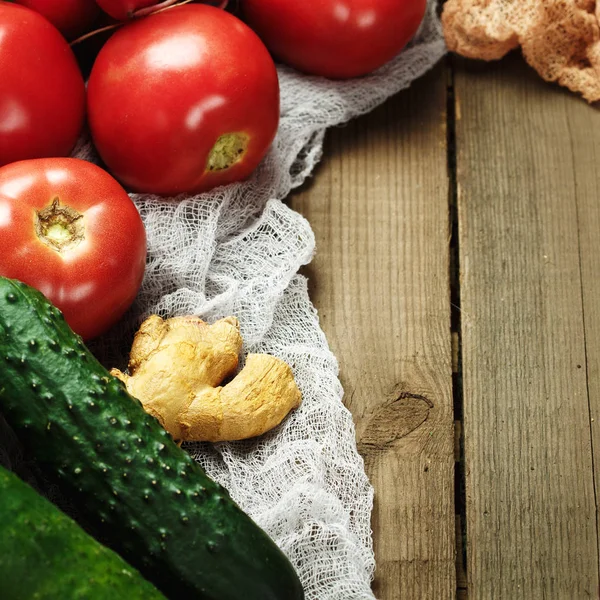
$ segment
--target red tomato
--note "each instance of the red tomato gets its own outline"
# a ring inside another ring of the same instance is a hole
[[[15,161],[30,158],[68,155],[74,146],[83,125],[85,108],[85,89],[83,79],[72,51],[58,30],[39,14],[27,8],[0,1],[0,166]]]
[[[96,0],[101,9],[115,19],[124,21],[130,18],[137,10],[158,4],[161,0]]]
[[[308,73],[333,78],[348,78],[366,74],[380,67],[398,54],[416,32],[424,16],[427,0],[242,0],[243,11],[248,22],[278,59],[298,69]]]
[[[108,173],[91,163],[73,158],[52,158],[16,162],[0,169],[0,275],[20,280],[40,290],[61,310],[70,326],[85,339],[96,337],[117,321],[132,303],[140,286],[145,268],[146,250],[145,231],[136,207],[121,186]]]
[[[47,19],[70,41],[88,31],[100,13],[98,6],[94,0],[12,0],[16,3],[27,7],[39,13]]]
[[[232,15],[211,6],[190,4],[164,11],[125,25],[110,38],[97,57],[88,84],[88,105],[89,123],[96,147],[112,174],[131,188],[139,191],[170,195],[182,192],[197,192],[246,178],[257,166],[274,138],[279,118],[279,91],[276,69],[268,52],[254,32]]]

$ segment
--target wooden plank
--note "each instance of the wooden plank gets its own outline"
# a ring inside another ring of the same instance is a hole
[[[596,499],[600,498],[600,301],[600,213],[600,111],[581,102],[577,103],[571,101],[565,104],[565,117],[570,136],[570,144],[573,156],[572,165],[575,183],[575,196],[577,207],[583,299],[583,309],[586,347],[586,362],[583,366],[586,370],[591,418],[591,425],[594,453]]]
[[[443,599],[456,597],[453,488],[453,432],[450,341],[448,187],[445,144],[446,94],[445,69],[441,67],[371,114],[329,134],[323,162],[311,186],[292,198],[291,204],[308,218],[316,233],[317,255],[308,271],[312,288],[312,296],[333,351],[339,359],[346,403],[355,418],[359,446],[376,493],[373,523],[377,570],[374,592],[379,600]]]
[[[456,83],[458,198],[461,281],[462,351],[466,485],[468,591],[471,599],[508,598],[585,598],[598,596],[598,555],[592,450],[585,366],[585,348],[576,195],[583,192],[574,168],[572,114],[583,114],[580,136],[594,133],[589,108],[578,98],[541,81],[517,56],[483,67],[457,60]]]

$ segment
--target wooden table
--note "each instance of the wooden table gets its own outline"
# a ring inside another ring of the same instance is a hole
[[[374,591],[380,600],[465,598],[489,600],[599,598],[599,535],[597,511],[600,453],[600,112],[572,94],[541,81],[516,54],[500,62],[486,65],[452,59],[369,115],[329,133],[323,162],[312,181],[290,199],[291,205],[309,219],[317,235],[317,256],[307,271],[321,322],[340,364],[345,401],[355,417],[358,444],[376,493],[373,523],[377,570]]]

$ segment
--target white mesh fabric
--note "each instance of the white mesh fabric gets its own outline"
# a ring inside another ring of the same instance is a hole
[[[246,351],[271,353],[290,363],[303,396],[303,403],[279,428],[258,439],[241,443],[189,444],[187,448],[213,478],[225,485],[235,499],[274,539],[293,561],[310,600],[341,600],[374,598],[370,589],[374,568],[370,523],[373,493],[355,444],[355,432],[351,416],[342,403],[343,392],[337,377],[338,368],[308,297],[305,279],[297,274],[300,267],[310,261],[316,244],[308,222],[280,201],[304,181],[320,158],[325,129],[368,111],[427,71],[446,52],[433,0],[417,37],[396,59],[371,76],[344,82],[307,77],[285,67],[279,67],[281,90],[281,124],[272,150],[249,181],[196,196],[167,199],[143,195],[132,195],[146,225],[148,244],[148,268],[137,302],[117,327],[91,346],[106,365],[124,368],[133,334],[144,317],[152,313],[168,316],[194,314],[211,321],[230,314],[239,317]],[[92,147],[83,141],[74,154],[92,161],[96,160]]]

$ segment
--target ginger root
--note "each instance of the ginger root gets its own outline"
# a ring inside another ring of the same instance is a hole
[[[165,320],[153,314],[141,326],[134,339],[128,367],[129,376],[114,368],[110,373],[123,381],[129,393],[141,401],[146,411],[157,418],[174,439],[184,441],[227,441],[244,439],[260,435],[278,425],[291,410],[299,406],[301,397],[290,367],[280,359],[264,354],[249,354],[243,369],[226,385],[221,386],[222,381],[233,374],[237,368],[242,341],[236,317],[228,317],[209,325],[197,317],[177,317]]]

